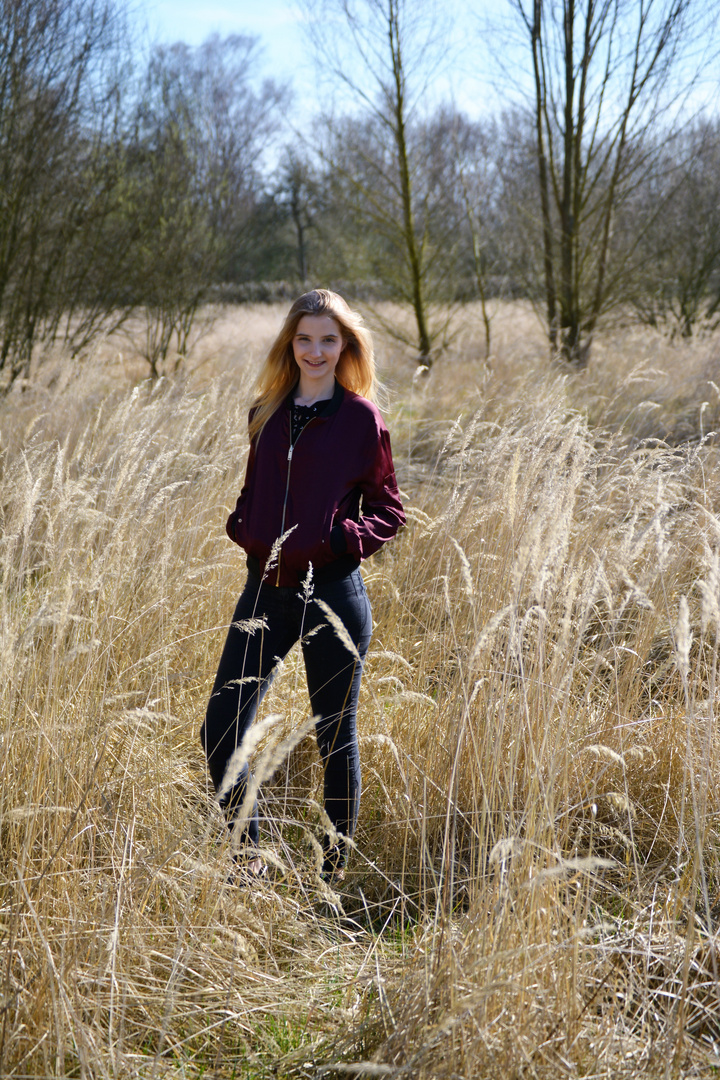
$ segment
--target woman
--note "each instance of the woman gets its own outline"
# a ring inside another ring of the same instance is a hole
[[[324,768],[324,806],[335,833],[325,839],[322,875],[328,882],[342,879],[347,853],[346,838],[352,838],[357,821],[361,786],[356,719],[362,664],[368,650],[372,627],[371,610],[358,564],[394,536],[405,520],[394,473],[388,432],[373,401],[376,385],[371,335],[339,295],[320,289],[303,294],[292,306],[281,331],[270,350],[259,379],[258,395],[249,415],[250,449],[244,486],[226,526],[230,538],[246,551],[248,575],[226,641],[201,734],[212,779],[231,828],[239,814],[250,777],[246,764],[237,777],[225,776],[227,764],[252,723],[279,659],[300,639],[318,744]],[[246,872],[260,876],[266,869],[257,852],[259,833],[257,807],[244,812],[243,846]]]

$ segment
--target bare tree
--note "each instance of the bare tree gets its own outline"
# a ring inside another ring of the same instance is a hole
[[[262,84],[253,76],[259,48],[255,39],[237,36],[222,40],[214,36],[196,50],[182,44],[154,50],[141,82],[136,80],[122,17],[122,0],[0,0],[0,387],[3,391],[27,372],[39,345],[61,337],[74,352],[84,348],[99,331],[115,328],[138,310],[146,316],[146,352],[153,374],[170,353],[183,356],[208,286],[230,274],[234,260],[242,259],[246,224],[261,184],[262,156],[279,125],[286,92],[268,79]]]
[[[131,193],[132,217],[138,228],[137,262],[128,278],[129,301],[144,317],[144,354],[155,378],[173,354],[176,368],[188,350],[200,308],[212,285],[227,278],[240,249],[258,183],[259,161],[280,125],[280,107],[286,98],[286,91],[269,80],[256,87],[252,71],[258,55],[257,39],[236,35],[221,39],[215,35],[196,49],[180,43],[153,51],[138,103],[128,177]]]
[[[500,248],[507,245],[498,243],[498,225],[502,217],[502,176],[500,166],[503,155],[501,148],[503,142],[497,122],[491,120],[473,121],[455,110],[442,109],[434,120],[434,125],[442,135],[445,146],[444,153],[435,149],[434,157],[442,157],[446,162],[442,184],[446,192],[452,191],[456,212],[456,229],[461,239],[461,249],[466,256],[458,267],[461,276],[468,266],[473,286],[473,294],[480,302],[485,335],[485,360],[491,356],[491,319],[489,305],[490,294],[498,292],[498,276],[507,265],[507,256],[500,257]],[[464,294],[461,280],[458,285]]]
[[[112,142],[119,119],[119,67],[121,22],[117,5],[111,0],[0,0],[0,193],[0,381],[5,389],[28,370],[36,343],[53,340],[64,323],[65,336],[76,346],[84,341],[105,315],[97,308],[85,309],[77,319],[78,298],[90,273],[94,235],[112,213],[117,177],[114,159],[103,152]]]
[[[161,108],[169,115],[183,115],[188,145],[194,159],[198,188],[203,191],[212,231],[225,242],[225,259],[232,259],[234,250],[241,244],[248,210],[253,204],[264,166],[263,158],[281,127],[289,96],[288,87],[271,79],[258,80],[257,76],[260,54],[259,39],[248,35],[232,35],[222,38],[215,33],[197,48],[181,43],[156,49],[151,64],[151,82],[162,100]]]
[[[431,365],[434,334],[430,324],[430,292],[434,251],[430,242],[428,204],[418,192],[418,166],[421,155],[417,143],[413,144],[413,130],[417,128],[427,80],[432,77],[438,60],[439,29],[432,17],[432,5],[415,5],[409,0],[325,0],[321,13],[313,11],[313,34],[324,63],[329,63],[334,76],[350,90],[355,105],[360,105],[366,118],[367,142],[348,145],[345,138],[354,125],[327,119],[331,134],[330,151],[320,151],[337,178],[336,198],[341,187],[347,192],[349,204],[356,212],[363,211],[384,242],[386,279],[399,299],[406,300],[413,308],[416,330],[415,344],[420,365]]]
[[[679,61],[695,29],[690,18],[699,7],[694,0],[511,0],[525,30],[532,63],[535,149],[541,221],[545,315],[552,349],[579,368],[586,363],[598,320],[617,299],[624,282],[622,262],[629,249],[613,245],[613,227],[618,210],[647,169],[654,144],[651,133],[679,100],[670,76],[683,74]]]
[[[286,209],[294,232],[297,269],[297,275],[302,285],[306,285],[310,276],[309,266],[310,234],[314,230],[318,203],[318,183],[311,163],[292,146],[288,146],[280,166],[278,181],[275,192],[278,203]]]
[[[705,119],[687,127],[659,147],[654,169],[637,192],[628,213],[647,214],[648,204],[658,208],[638,246],[638,271],[629,296],[642,321],[667,328],[671,336],[689,337],[697,330],[714,330],[720,321],[720,122]]]

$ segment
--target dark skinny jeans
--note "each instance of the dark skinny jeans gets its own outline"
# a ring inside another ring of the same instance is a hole
[[[361,786],[356,716],[363,662],[368,650],[372,627],[371,608],[359,569],[340,580],[314,586],[310,600],[306,600],[301,589],[272,586],[263,582],[251,572],[238,602],[226,640],[201,734],[215,791],[220,790],[228,761],[254,720],[260,702],[271,683],[277,663],[285,657],[295,642],[301,641],[312,713],[316,718],[316,737],[324,768],[324,806],[330,820],[341,837],[337,862],[343,865],[346,851],[341,836],[352,837],[357,823]],[[245,795],[250,774],[247,764],[221,802],[231,828]],[[355,646],[360,660],[350,652],[317,600],[323,601],[340,619]],[[257,846],[259,837],[257,804],[247,822],[242,841]],[[263,619],[264,626],[253,631],[241,624],[249,619]]]

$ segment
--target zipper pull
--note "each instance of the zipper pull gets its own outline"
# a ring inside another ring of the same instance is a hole
[[[289,448],[287,458],[288,462],[291,462],[293,454],[294,447],[292,443]]]

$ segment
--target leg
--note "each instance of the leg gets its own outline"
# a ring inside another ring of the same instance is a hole
[[[324,767],[324,805],[329,818],[341,838],[338,850],[331,853],[328,841],[327,869],[339,869],[345,864],[346,849],[341,836],[352,837],[357,823],[361,786],[360,766],[356,724],[357,707],[363,662],[369,646],[372,628],[371,610],[360,572],[356,571],[340,581],[316,588],[315,598],[307,608],[304,633],[320,628],[302,640],[309,693],[314,714],[319,717],[316,726],[317,741]],[[355,656],[344,643],[317,602],[325,602],[340,619],[357,651]]]
[[[244,763],[227,787],[225,783],[227,766],[254,719],[261,700],[272,681],[277,660],[285,656],[298,636],[283,609],[283,598],[270,586],[262,586],[257,578],[250,574],[237,605],[227,637],[200,736],[207,756],[210,774],[216,791],[227,788],[220,800],[231,828],[245,797],[250,774],[248,764]],[[244,836],[256,847],[259,838],[257,809],[256,805],[245,827]]]

